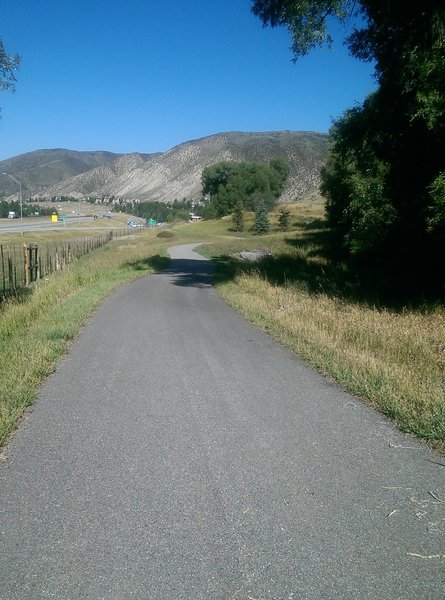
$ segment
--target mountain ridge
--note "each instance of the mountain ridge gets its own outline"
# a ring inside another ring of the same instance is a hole
[[[201,174],[205,167],[225,160],[245,162],[267,162],[277,156],[283,156],[291,166],[289,180],[281,198],[283,202],[295,200],[317,188],[320,181],[320,169],[326,160],[328,148],[328,135],[323,133],[282,131],[260,132],[234,132],[219,133],[183,142],[165,152],[157,153],[113,153],[105,151],[75,151],[63,149],[39,150],[0,161],[0,173],[9,173],[22,183],[23,198],[38,197],[71,196],[81,198],[89,196],[113,196],[132,200],[170,202],[184,198],[194,200],[201,198]],[[2,177],[0,183],[0,197],[17,196],[17,185],[7,177]]]

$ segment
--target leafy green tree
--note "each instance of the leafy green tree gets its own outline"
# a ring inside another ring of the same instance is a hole
[[[188,220],[192,207],[191,201],[184,200],[180,201],[176,200],[170,204],[155,201],[138,203],[133,206],[127,206],[126,210],[137,216],[147,219],[154,219],[159,222],[171,222],[175,220]]]
[[[267,209],[264,202],[261,202],[258,206],[255,212],[255,218],[253,228],[254,232],[259,235],[267,233],[270,229],[270,222]]]
[[[288,230],[290,225],[290,213],[289,209],[285,208],[281,208],[279,212],[278,225],[279,223],[279,229],[284,232]]]
[[[238,163],[225,161],[207,167],[203,170],[202,177],[203,194],[212,196],[217,194],[219,186],[221,185],[225,187],[231,178],[238,174]]]
[[[333,40],[328,30],[327,22],[329,18],[335,18],[343,22],[352,14],[357,3],[352,0],[302,0],[297,2],[293,0],[254,0],[252,4],[252,12],[262,20],[264,26],[269,25],[273,27],[287,27],[292,37],[292,49],[295,61],[298,56],[304,56],[311,50],[326,43],[331,46]]]
[[[247,199],[246,197],[247,210],[255,212],[260,204],[263,203],[268,211],[273,210],[276,204],[276,199],[270,191],[264,192],[258,192],[251,194]]]
[[[406,3],[384,0],[254,0],[251,9],[266,25],[287,27],[291,35],[294,60],[306,54],[314,47],[332,43],[328,25],[335,19],[349,25],[346,43],[352,55],[361,60],[374,63],[378,88],[361,106],[348,110],[335,122],[331,131],[332,141],[331,153],[322,176],[322,190],[327,200],[327,216],[345,249],[358,256],[373,257],[411,268],[416,261],[422,271],[426,261],[434,261],[445,252],[445,229],[443,225],[445,198],[444,174],[445,170],[445,5],[443,0],[414,0]]]
[[[205,220],[210,220],[217,219],[218,217],[217,210],[215,204],[211,202],[206,202],[204,206],[202,215]]]
[[[429,191],[432,202],[429,208],[429,212],[427,220],[428,230],[430,231],[445,230],[445,171],[438,175],[431,185]]]
[[[377,127],[381,122],[380,109],[377,92],[366,100],[363,106],[348,110],[342,118],[336,122],[331,130],[332,144],[331,152],[326,165],[322,172],[322,191],[326,199],[326,212],[330,223],[336,227],[338,236],[350,253],[357,254],[369,252],[376,248],[382,248],[386,241],[390,240],[392,231],[397,218],[397,214],[387,181],[390,165],[388,160],[382,160],[377,153],[377,147],[384,137]]]
[[[220,217],[232,213],[238,200],[241,200],[246,210],[255,210],[259,202],[264,201],[268,209],[272,209],[283,190],[289,173],[289,166],[283,158],[275,158],[267,164],[240,162],[221,162],[205,168],[202,174],[203,195],[210,197],[210,202],[213,206],[213,212]]]
[[[1,218],[5,218],[8,216],[8,212],[14,209],[11,209],[9,203],[3,200],[1,201],[0,202],[0,216]]]
[[[271,169],[270,182],[270,188],[273,195],[277,198],[281,195],[284,190],[285,185],[288,179],[290,173],[290,169],[289,165],[286,160],[282,157],[277,157],[272,159],[269,164]]]
[[[237,232],[242,232],[244,229],[244,221],[243,204],[241,200],[238,200],[235,205],[232,217],[233,226],[233,230]]]

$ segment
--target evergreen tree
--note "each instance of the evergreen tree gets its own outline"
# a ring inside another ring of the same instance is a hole
[[[281,208],[279,212],[279,219],[278,217],[279,229],[284,232],[288,230],[289,229],[290,221],[290,213],[289,209],[285,208]]]
[[[241,200],[238,200],[235,205],[232,217],[233,225],[233,230],[237,232],[242,232],[244,229],[244,221],[243,204]]]
[[[253,227],[254,232],[259,235],[266,233],[270,230],[270,221],[268,215],[267,209],[263,201],[258,206],[255,212],[255,219]]]

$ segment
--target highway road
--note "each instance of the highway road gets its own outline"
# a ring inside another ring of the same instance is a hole
[[[172,263],[169,269],[122,287],[93,315],[70,351],[40,391],[38,401],[20,425],[0,461],[0,600],[68,599],[123,600],[443,600],[445,591],[445,459],[396,430],[386,419],[317,374],[226,305],[211,286],[212,264],[193,252],[193,245],[171,248]]]
[[[65,223],[60,221],[52,224],[50,217],[33,218],[23,218],[23,228],[24,232],[33,231],[43,231],[67,228],[72,224],[76,223],[76,224],[84,222],[89,224],[93,219],[92,217],[84,216],[79,216],[71,217]],[[20,219],[0,219],[0,233],[20,233],[22,229],[22,224]]]
[[[94,220],[92,216],[69,216],[66,221],[51,222],[49,215],[48,217],[32,218],[23,218],[23,230],[25,234],[40,231],[59,231],[66,230],[75,225],[78,231],[82,224],[88,225],[88,229],[103,230],[110,230],[124,227],[124,223],[111,218],[107,219],[99,218]],[[0,234],[15,233],[21,233],[22,229],[22,224],[20,219],[0,219]],[[145,224],[144,220],[137,217],[132,217],[135,223]]]

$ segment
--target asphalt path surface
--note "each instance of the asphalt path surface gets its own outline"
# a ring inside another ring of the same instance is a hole
[[[400,433],[381,416],[318,375],[227,306],[211,286],[212,265],[187,246],[171,248],[172,263],[169,269],[119,288],[92,317],[66,357],[41,389],[37,403],[20,425],[0,461],[0,599],[29,599],[266,600],[419,600],[442,600],[445,596],[445,459]]]

